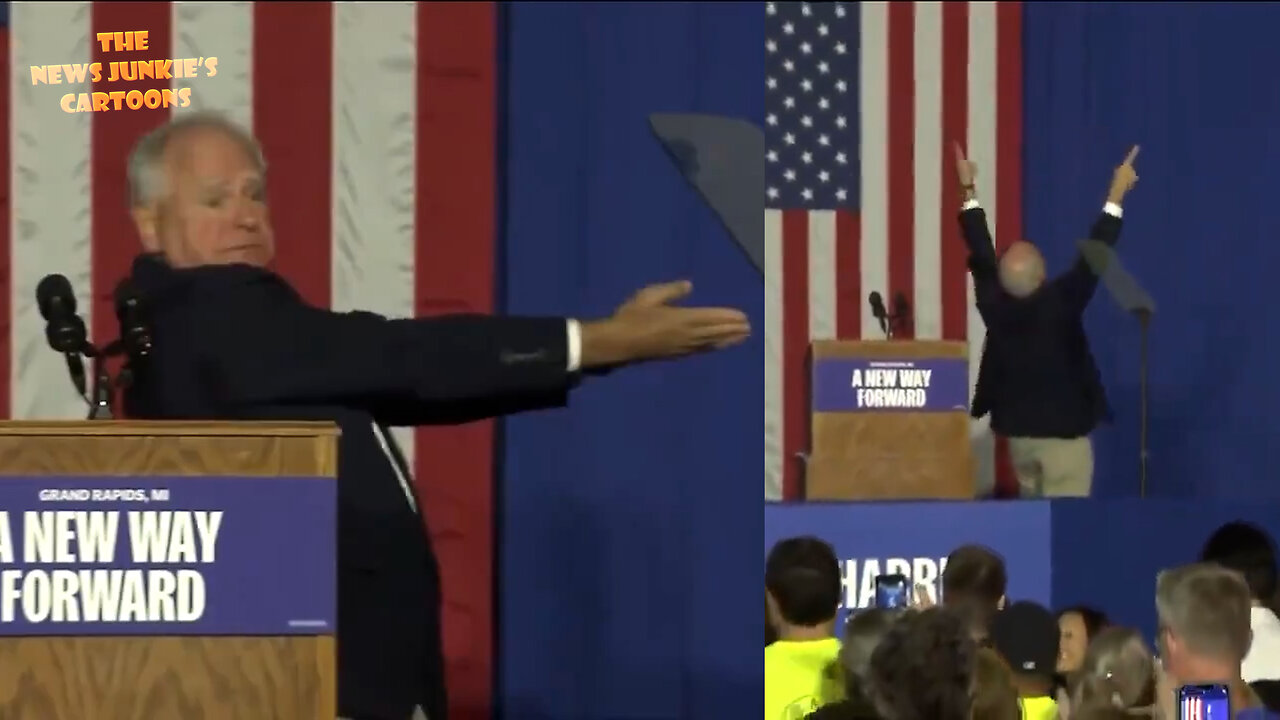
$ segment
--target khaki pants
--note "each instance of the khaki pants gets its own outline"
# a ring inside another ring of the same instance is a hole
[[[1088,497],[1091,491],[1094,461],[1091,441],[1087,436],[1073,439],[1012,437],[1008,439],[1011,459],[1020,487],[1022,497]]]
[[[411,720],[429,720],[427,716],[423,710],[419,707],[414,710]],[[336,720],[347,720],[341,717]]]

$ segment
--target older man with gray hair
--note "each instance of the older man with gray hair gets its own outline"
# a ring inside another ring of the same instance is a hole
[[[986,326],[987,334],[972,406],[973,417],[991,416],[991,431],[1008,439],[1010,455],[1023,497],[1086,497],[1091,493],[1094,461],[1090,435],[1099,422],[1111,415],[1085,331],[1082,316],[1097,287],[1097,277],[1081,257],[1064,273],[1047,281],[1044,260],[1036,246],[1020,238],[997,256],[984,211],[978,200],[975,182],[977,169],[957,143],[955,151],[961,203],[960,226],[969,252],[968,265],[973,281],[977,308]],[[1139,149],[1135,146],[1114,172],[1102,210],[1088,236],[1107,245],[1115,245],[1121,231],[1124,198],[1138,180],[1133,164]]]
[[[1157,641],[1164,676],[1159,701],[1171,718],[1172,690],[1186,684],[1223,684],[1230,688],[1231,706],[1234,712],[1257,711],[1261,706],[1261,701],[1241,677],[1241,666],[1252,640],[1250,627],[1251,607],[1250,591],[1243,577],[1237,572],[1213,563],[1199,563],[1162,571],[1157,577],[1155,601],[1159,625]],[[1256,717],[1274,717],[1263,714]]]
[[[266,164],[257,142],[247,131],[215,114],[196,114],[176,119],[141,140],[129,160],[131,211],[145,253],[135,261],[131,278],[150,306],[156,347],[145,371],[138,373],[124,400],[130,416],[147,419],[332,421],[340,425],[338,483],[338,702],[340,714],[361,720],[446,719],[441,643],[439,571],[408,468],[387,427],[461,423],[528,410],[561,407],[583,375],[652,359],[676,357],[736,344],[750,333],[746,315],[733,309],[680,307],[672,303],[691,292],[690,283],[677,282],[643,288],[609,317],[591,322],[565,318],[463,315],[394,320],[365,312],[341,313],[307,305],[287,281],[268,270],[276,246],[267,208]],[[327,207],[290,207],[285,212],[330,212]],[[474,238],[441,238],[439,242],[468,242]]]

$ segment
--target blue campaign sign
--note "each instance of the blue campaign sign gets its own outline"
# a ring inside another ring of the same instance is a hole
[[[874,601],[874,577],[879,574],[903,573],[914,583],[921,583],[937,598],[946,556],[959,545],[974,543],[986,545],[1004,556],[1009,573],[1009,597],[1049,604],[1051,589],[1051,541],[1050,504],[1046,502],[959,502],[935,501],[890,503],[874,502],[845,502],[767,503],[765,507],[765,553],[778,541],[790,537],[808,535],[819,537],[832,545],[841,561],[845,592],[843,609],[868,608]]]
[[[333,633],[336,626],[336,487],[332,477],[0,477],[0,636],[39,635],[308,635]]]
[[[864,412],[887,411],[942,412],[967,409],[969,393],[968,360],[961,358],[858,358],[837,357],[815,359],[812,364],[811,395],[814,412]]]

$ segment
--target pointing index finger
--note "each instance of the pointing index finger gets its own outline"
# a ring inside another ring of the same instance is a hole
[[[1129,152],[1125,159],[1124,164],[1127,165],[1131,165],[1136,158],[1140,150],[1140,146],[1134,145]]]

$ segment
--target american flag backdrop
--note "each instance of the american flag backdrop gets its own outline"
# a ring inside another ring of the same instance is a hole
[[[495,298],[495,7],[490,3],[57,2],[4,5],[0,60],[11,82],[0,93],[0,155],[9,172],[0,173],[0,326],[1,410],[14,419],[73,419],[86,417],[86,404],[74,393],[62,361],[47,349],[33,292],[44,274],[59,272],[70,278],[95,341],[114,338],[118,331],[109,296],[138,249],[127,211],[126,155],[137,138],[175,113],[204,109],[222,110],[258,134],[269,166],[268,194],[278,245],[276,268],[312,302],[339,310],[362,309],[400,317],[456,311],[492,312]],[[443,571],[445,640],[454,707],[488,708],[492,691],[492,423],[397,432],[422,492]],[[89,91],[84,86],[32,86],[30,65],[210,57],[219,58],[216,77],[104,84],[96,90],[191,87],[190,108],[67,114],[59,106],[63,93]],[[95,32],[148,30],[150,47],[146,52],[105,53],[94,40]]]
[[[765,427],[766,499],[793,499],[799,496],[803,467],[798,455],[808,452],[807,351],[814,339],[883,339],[866,299],[873,290],[889,299],[902,292],[913,308],[914,322],[900,338],[969,340],[971,393],[985,331],[975,305],[956,217],[959,210],[952,143],[961,142],[979,169],[976,184],[997,241],[1002,247],[1021,236],[1021,2],[771,2],[766,4],[766,312]],[[974,421],[972,435],[979,468],[979,487],[1013,488],[1005,454],[984,420]]]

